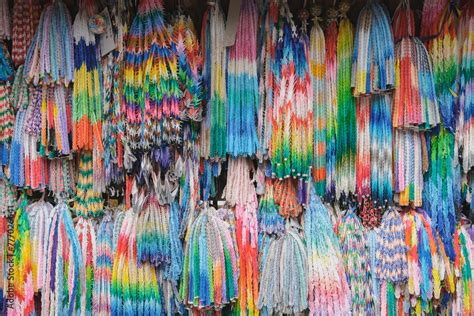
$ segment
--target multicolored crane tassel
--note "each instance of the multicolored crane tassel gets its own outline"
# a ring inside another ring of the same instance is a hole
[[[453,241],[455,245],[456,259],[454,262],[454,268],[455,272],[458,277],[456,283],[456,292],[453,304],[452,313],[455,314],[469,315],[474,312],[473,273],[473,264],[472,260],[474,259],[474,241],[464,226],[459,226],[454,234]]]
[[[95,171],[93,168],[93,154],[89,151],[82,151],[79,158],[79,166],[78,164],[79,175],[76,188],[76,194],[74,206],[74,211],[77,215],[87,217],[95,217],[100,216],[103,212],[103,201],[101,193],[95,190],[94,186],[93,175]]]
[[[162,0],[145,0],[140,2],[137,14],[131,26],[125,51],[125,57],[122,112],[126,118],[125,126],[127,143],[132,150],[142,149],[149,150],[161,145],[179,142],[180,128],[180,117],[179,102],[181,95],[178,79],[178,64],[176,46],[167,27],[164,22],[164,12]]]
[[[257,71],[257,33],[258,11],[255,0],[242,0],[240,15],[234,45],[228,49],[227,66],[227,91],[228,95],[227,102],[227,151],[232,157],[243,156],[255,156],[258,146],[258,139],[256,130],[257,126],[256,121],[259,105],[259,95]]]
[[[274,186],[270,178],[265,178],[265,191],[264,195],[260,198],[259,203],[258,213],[259,233],[264,234],[272,235],[274,234],[279,235],[283,233],[285,228],[284,224],[284,220],[279,213],[279,206],[275,203],[274,194]]]
[[[309,315],[336,315],[349,314],[351,310],[351,292],[349,287],[341,252],[340,243],[333,229],[333,224],[330,217],[330,213],[318,197],[313,187],[310,192],[309,205],[304,214],[304,235],[306,243],[308,262],[308,295]]]
[[[226,157],[227,149],[227,137],[223,137],[227,132],[227,103],[226,80],[227,69],[226,52],[224,45],[224,40],[225,26],[223,13],[218,2],[213,2],[208,8],[204,15],[201,33],[202,43],[203,69],[203,81],[206,87],[207,95],[205,99],[207,102],[206,113],[201,126],[201,156],[206,159],[221,159]]]
[[[394,53],[394,45],[390,22],[390,17],[388,11],[378,0],[367,2],[359,14],[357,23],[352,64],[352,84],[354,96],[366,95],[388,91],[394,88],[395,84]]]
[[[336,199],[343,192],[347,193],[356,191],[356,161],[357,141],[356,106],[351,87],[351,60],[353,52],[353,27],[347,16],[349,5],[347,2],[341,2],[339,10],[342,17],[339,23],[336,51],[337,59],[337,106],[336,143]]]
[[[356,171],[356,192],[360,197],[365,196],[370,196],[371,192],[371,136],[370,132],[371,126],[370,116],[371,112],[371,104],[370,106],[371,96],[362,96],[356,99],[357,140]]]

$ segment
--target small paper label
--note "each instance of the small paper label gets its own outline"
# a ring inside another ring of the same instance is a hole
[[[106,31],[102,34],[100,36],[100,43],[101,53],[102,57],[106,55],[110,52],[114,50],[116,47],[112,24],[110,17],[109,12],[107,8],[106,8],[99,14],[105,19],[106,27]]]
[[[235,42],[236,34],[237,29],[240,16],[241,4],[242,0],[230,0],[228,11],[226,26],[224,39],[225,47],[233,46]]]

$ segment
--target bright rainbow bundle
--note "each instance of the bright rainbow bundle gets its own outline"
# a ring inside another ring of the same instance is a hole
[[[36,293],[43,289],[44,268],[45,262],[44,258],[46,255],[46,249],[49,225],[49,217],[53,207],[50,203],[41,200],[28,206],[27,212],[31,229],[30,232],[32,262],[32,267],[34,290]]]
[[[73,24],[74,50],[74,77],[72,111],[72,133],[73,131],[72,146],[73,150],[94,150],[99,154],[103,153],[102,132],[102,98],[103,88],[102,81],[100,77],[100,46],[95,34],[91,32],[88,26],[89,17],[93,15],[91,5],[87,0],[79,1],[79,10]]]
[[[132,210],[126,211],[120,230],[112,272],[111,303],[111,315],[132,315],[136,314],[140,315],[144,314],[149,315],[164,315],[162,304],[160,291],[158,285],[157,274],[154,267],[149,263],[144,263],[138,266],[137,253],[136,232],[138,215]]]
[[[79,242],[67,204],[60,198],[58,204],[53,209],[50,215],[50,222],[45,253],[47,254],[45,263],[43,288],[41,297],[42,305],[42,315],[50,315],[79,313],[81,309],[81,303],[80,299],[82,291],[82,284],[85,271],[82,260],[82,254]]]
[[[270,235],[275,234],[280,235],[284,230],[284,220],[279,213],[279,206],[275,203],[274,194],[274,186],[271,179],[267,178],[265,181],[265,191],[264,195],[260,198],[259,203],[258,212],[259,234],[266,234]]]
[[[148,150],[165,143],[175,143],[179,141],[180,129],[180,119],[179,101],[181,93],[178,81],[176,47],[164,22],[164,12],[162,0],[142,0],[138,8],[138,12],[130,28],[125,54],[122,113],[126,118],[125,124],[126,140],[132,150],[142,149]]]
[[[328,24],[325,35],[326,56],[325,83],[325,92],[326,90],[325,100],[327,109],[326,116],[326,193],[330,199],[334,199],[336,192],[336,132],[337,126],[336,122],[337,118],[337,56],[337,45],[338,29],[336,20],[337,18],[337,12],[335,8],[330,8],[328,11]]]
[[[394,45],[390,22],[390,17],[386,8],[377,1],[369,1],[361,11],[358,18],[354,46],[354,51],[352,65],[352,84],[355,96],[384,92],[392,89],[395,85],[394,52]]]
[[[309,205],[304,214],[304,232],[307,250],[308,260],[308,295],[309,315],[336,315],[349,314],[351,310],[351,293],[348,285],[341,253],[339,240],[334,232],[328,209],[321,202],[313,188],[310,193],[310,198]]]
[[[178,63],[178,76],[182,96],[179,102],[179,106],[183,119],[189,119],[195,121],[200,121],[202,117],[202,109],[201,105],[202,95],[202,80],[201,76],[202,64],[201,50],[194,27],[193,22],[189,16],[187,17],[180,13],[173,23],[173,30],[172,37],[176,44]]]
[[[428,172],[424,174],[423,207],[431,218],[433,228],[437,229],[443,242],[446,252],[452,261],[455,257],[452,241],[452,237],[456,227],[456,210],[454,200],[454,174],[453,176],[455,161],[455,140],[453,135],[442,127],[438,135],[432,135],[429,139],[429,167]]]
[[[436,93],[438,98],[439,108],[443,125],[449,132],[455,133],[456,107],[458,88],[457,75],[459,59],[459,53],[458,40],[456,35],[457,29],[457,11],[453,5],[448,4],[443,14],[443,21],[439,35],[427,43],[427,47],[432,59]],[[433,25],[430,27],[439,29],[439,25]]]
[[[202,33],[201,37],[203,42],[202,49],[202,55],[204,59],[203,77],[208,93],[206,97],[207,103],[206,115],[201,126],[201,156],[204,158],[225,158],[227,150],[227,137],[223,137],[227,132],[227,110],[226,77],[227,70],[226,51],[224,44],[224,33],[225,27],[224,20],[224,16],[218,2],[214,2],[208,6],[208,8],[203,18]]]
[[[107,214],[103,218],[100,224],[97,232],[96,255],[96,260],[94,264],[95,268],[94,273],[93,300],[93,314],[102,316],[105,315],[110,315],[111,311],[111,292],[112,276],[114,245],[113,240],[114,222],[111,214]]]
[[[258,147],[258,139],[256,131],[256,117],[258,112],[259,102],[259,94],[257,72],[257,33],[258,11],[255,0],[242,0],[240,15],[235,40],[235,44],[228,49],[227,90],[228,95],[227,102],[227,151],[232,157],[241,156],[251,156],[255,155]]]
[[[186,245],[183,269],[183,277],[180,288],[180,295],[185,305],[195,312],[211,309],[218,312],[226,305],[236,300],[238,296],[238,254],[235,245],[235,236],[231,225],[222,216],[222,210],[218,211],[212,208],[203,210],[193,222]]]
[[[326,50],[324,33],[320,25],[320,20],[321,8],[315,5],[312,10],[314,24],[311,30],[310,37],[310,65],[313,90],[313,123],[314,127],[313,172],[312,176],[315,183],[315,189],[317,194],[321,196],[325,195],[326,183],[326,108],[325,90],[326,86],[325,81],[325,74]]]
[[[388,95],[371,95],[370,124],[370,172],[371,190],[372,198],[380,204],[391,203],[393,198],[392,183],[393,179],[392,174],[392,134],[391,97]]]
[[[471,315],[474,311],[474,304],[473,272],[474,262],[472,261],[474,258],[474,241],[464,226],[459,226],[454,234],[453,241],[455,245],[456,259],[454,262],[454,269],[458,278],[456,282],[456,296],[453,304],[452,313],[460,315]]]
[[[14,64],[18,67],[24,63],[28,49],[33,38],[40,18],[41,8],[39,1],[35,0],[20,0],[14,2],[12,20],[12,57]]]
[[[77,215],[87,217],[93,217],[100,216],[103,212],[103,201],[101,193],[95,190],[94,186],[93,175],[95,171],[93,167],[93,154],[89,151],[84,151],[80,153],[79,162],[79,167],[78,165],[79,176],[77,180],[75,203],[74,204],[74,211]]]
[[[422,207],[423,177],[423,172],[427,171],[427,162],[426,143],[424,134],[414,131],[407,130],[407,131],[395,129],[394,136],[393,152],[394,158],[394,186],[394,191],[400,194],[398,203],[402,206],[407,206],[412,202],[415,207]]]
[[[294,228],[290,228],[281,238],[273,239],[270,243],[260,277],[260,283],[259,296],[257,305],[263,314],[296,314],[303,313],[308,307],[308,283],[307,275],[308,271],[307,266],[308,259],[304,242],[298,231]]]
[[[9,90],[8,85],[0,84],[0,168],[0,178],[3,174],[3,169],[1,166],[5,166],[8,164],[9,146],[12,137],[14,132],[14,125],[15,119],[14,110],[11,105],[9,98]]]
[[[94,302],[93,298],[93,290],[95,279],[95,267],[97,251],[96,242],[96,235],[93,221],[91,219],[87,219],[80,216],[75,226],[75,231],[77,232],[79,244],[81,248],[83,272],[81,275],[81,282],[80,311],[82,315],[92,314]]]
[[[356,186],[356,162],[357,140],[356,111],[355,99],[352,95],[351,82],[351,60],[353,52],[353,26],[347,17],[347,13],[350,5],[346,2],[341,2],[339,11],[342,18],[339,23],[336,52],[337,56],[337,97],[336,152],[336,197],[337,199],[343,191],[344,193],[355,192]]]
[[[459,99],[461,124],[460,128],[457,133],[461,138],[463,161],[463,170],[466,174],[474,165],[474,61],[474,7],[472,4],[466,7],[461,18],[458,35],[460,38],[459,42],[461,50],[461,60],[459,77],[460,91],[460,95]]]
[[[8,315],[35,315],[34,298],[34,284],[32,267],[33,267],[30,236],[30,224],[28,218],[28,214],[26,211],[27,204],[26,195],[24,195],[23,200],[17,209],[14,219],[13,230],[11,238],[13,242],[13,296],[13,308],[8,308]]]
[[[365,229],[357,216],[352,210],[348,210],[346,215],[342,217],[337,226],[336,231],[341,243],[341,251],[350,290],[352,294],[351,305],[352,313],[357,314],[372,313],[374,310],[374,303],[372,295],[372,277],[370,273],[370,264],[369,251]]]

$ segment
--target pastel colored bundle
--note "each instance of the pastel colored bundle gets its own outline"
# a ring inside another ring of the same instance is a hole
[[[93,175],[95,171],[93,168],[93,157],[91,151],[84,151],[80,153],[78,169],[79,171],[79,176],[77,180],[76,194],[74,206],[74,212],[78,215],[86,217],[95,217],[101,215],[103,212],[103,201],[102,196],[94,187]]]
[[[55,1],[46,6],[42,13],[35,35],[28,50],[25,61],[25,76],[29,82],[31,81],[35,84],[44,83],[53,84],[61,84],[67,86],[74,80],[74,54],[72,28],[70,15],[66,6],[62,1]]]
[[[26,211],[27,203],[26,196],[24,196],[22,201],[16,212],[14,219],[12,236],[11,237],[13,241],[13,287],[13,308],[8,308],[8,315],[35,315],[34,300],[34,284],[32,267],[33,267],[30,236],[30,224],[28,218],[28,214]]]
[[[162,0],[145,0],[140,2],[137,14],[130,28],[124,59],[125,63],[124,70],[123,102],[122,111],[126,118],[125,125],[127,142],[132,150],[142,149],[148,150],[165,143],[176,143],[179,139],[180,121],[179,101],[181,92],[178,81],[176,46],[170,37],[170,33],[164,22],[164,12]]]
[[[111,311],[111,294],[112,276],[114,245],[113,240],[114,222],[111,214],[107,214],[103,218],[98,228],[97,233],[96,254],[95,261],[93,295],[93,314],[101,316],[110,315]]]
[[[238,254],[235,246],[236,242],[232,227],[222,215],[226,213],[226,209],[217,211],[211,207],[203,210],[193,222],[186,246],[183,269],[183,277],[180,288],[180,294],[184,304],[196,312],[211,309],[219,312],[226,305],[236,300],[238,296]]]
[[[199,122],[202,118],[202,109],[201,105],[202,97],[202,79],[201,75],[202,65],[201,49],[197,37],[194,27],[193,22],[190,17],[179,14],[173,24],[173,30],[172,37],[176,44],[178,63],[178,78],[180,83],[181,95],[179,108],[183,119],[188,119]]]
[[[451,260],[455,258],[452,241],[452,236],[456,227],[456,219],[455,214],[456,210],[454,200],[454,179],[453,170],[455,162],[454,152],[455,144],[454,136],[446,130],[443,127],[438,135],[432,135],[429,139],[429,167],[428,171],[424,176],[423,206],[432,221],[433,228],[437,229],[444,244],[445,250]]]
[[[345,267],[352,298],[351,304],[352,308],[352,313],[356,314],[373,313],[374,309],[374,303],[372,295],[370,268],[369,250],[366,235],[365,229],[359,219],[352,210],[348,210],[348,212],[340,221],[337,226],[336,231],[341,243],[341,251],[343,260]]]
[[[41,15],[41,4],[36,0],[14,0],[12,20],[12,58],[15,66],[18,67],[24,63],[29,46],[34,37]]]
[[[82,255],[83,274],[81,274],[81,294],[80,298],[81,314],[92,314],[94,302],[93,299],[93,290],[95,279],[95,267],[97,252],[97,246],[96,248],[97,239],[93,221],[80,216],[75,226],[75,230],[77,233]]]
[[[370,116],[371,112],[371,107],[370,103],[371,97],[363,96],[357,98],[356,105],[357,135],[356,173],[356,193],[361,196],[371,194],[371,136],[370,132],[371,124]]]
[[[320,25],[320,21],[321,7],[315,6],[312,11],[314,17],[313,19],[314,23],[310,35],[310,62],[311,76],[313,88],[313,119],[314,129],[313,172],[312,176],[315,183],[315,189],[317,194],[321,196],[325,194],[326,186],[326,110],[327,105],[325,97],[326,82],[325,81],[325,68],[326,56],[325,37],[322,29]]]
[[[465,173],[474,166],[474,91],[474,33],[474,7],[472,4],[463,10],[463,14],[460,21],[458,37],[460,37],[459,43],[461,51],[461,60],[459,77],[460,91],[459,103],[460,107],[460,128],[456,135],[461,138],[463,159],[463,169]]]
[[[336,52],[337,56],[337,97],[336,152],[336,198],[343,192],[347,193],[356,191],[356,179],[355,175],[356,171],[357,133],[356,122],[356,109],[355,100],[352,95],[351,86],[351,60],[353,52],[353,27],[347,16],[349,5],[343,1],[340,6],[340,14],[343,16],[339,23]]]
[[[73,141],[72,146],[73,150],[96,150],[100,153],[103,153],[102,132],[102,99],[103,87],[100,76],[100,58],[99,43],[96,39],[96,35],[88,29],[89,14],[86,4],[81,1],[80,7],[73,24],[74,48],[74,80],[73,91],[72,114]]]
[[[242,0],[240,15],[234,45],[228,49],[227,90],[227,151],[232,157],[243,156],[251,156],[255,155],[258,147],[258,140],[256,130],[256,116],[258,112],[259,102],[257,70],[257,33],[258,11],[256,4],[254,0]]]
[[[111,315],[131,315],[135,314],[144,315],[164,315],[164,312],[155,268],[148,262],[138,266],[136,247],[136,232],[138,216],[132,210],[126,211],[120,230],[112,272],[111,305]]]
[[[49,221],[49,217],[53,207],[50,203],[41,200],[30,205],[27,209],[30,226],[31,253],[32,255],[32,267],[34,290],[36,293],[42,290],[43,286],[44,271],[47,241],[48,237]]]
[[[423,177],[423,172],[427,170],[428,159],[424,134],[418,132],[412,131],[395,130],[394,137],[393,153],[395,162],[394,167],[395,186],[394,190],[400,194],[398,203],[402,206],[407,206],[412,202],[415,207],[422,207]]]
[[[46,258],[43,281],[44,280],[41,298],[42,305],[41,307],[42,315],[68,315],[81,312],[81,302],[80,298],[83,291],[83,277],[86,272],[83,263],[81,248],[77,234],[75,230],[70,212],[66,204],[61,199],[51,212],[46,250]]]
[[[271,179],[267,178],[265,181],[265,191],[264,195],[260,198],[259,203],[258,212],[259,234],[267,234],[269,235],[274,234],[280,235],[284,230],[284,220],[279,213],[279,207],[276,203],[274,196],[274,186]]]
[[[55,193],[63,193],[71,194],[75,193],[76,187],[76,179],[74,169],[76,165],[72,160],[64,159],[55,159],[48,161],[49,173],[49,182],[48,189]]]
[[[392,178],[392,144],[391,99],[389,95],[375,95],[371,96],[370,123],[370,172],[371,190],[372,198],[380,204],[391,203],[393,198]]]
[[[308,295],[309,315],[336,315],[349,314],[351,310],[351,294],[346,275],[339,240],[334,232],[328,209],[321,202],[313,188],[310,193],[309,205],[304,214],[304,233],[306,244],[308,260]]]
[[[265,260],[260,277],[260,285],[258,303],[258,307],[263,313],[274,314],[272,313],[296,314],[304,312],[308,305],[307,264],[308,260],[303,239],[295,229],[289,229],[282,237],[271,241]]]
[[[201,33],[202,42],[203,70],[203,81],[207,88],[207,95],[205,99],[207,100],[206,115],[203,120],[201,127],[201,143],[200,150],[202,158],[225,158],[227,151],[227,137],[223,137],[227,132],[227,103],[226,80],[227,67],[226,56],[226,50],[224,46],[224,34],[225,26],[223,13],[218,2],[208,6],[203,18],[203,23]]]
[[[384,92],[394,88],[395,84],[394,53],[394,45],[390,22],[390,17],[386,8],[377,1],[368,1],[359,14],[356,30],[353,59],[352,64],[352,84],[355,96]]]

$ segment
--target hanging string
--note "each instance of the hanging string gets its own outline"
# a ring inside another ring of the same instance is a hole
[[[352,294],[351,309],[354,314],[366,313],[372,313],[374,310],[374,305],[371,288],[372,277],[370,273],[370,264],[369,251],[366,237],[365,230],[360,221],[353,211],[349,210],[347,214],[340,220],[337,226],[336,231],[341,243],[341,251],[350,289]]]
[[[81,248],[77,234],[75,230],[69,209],[61,198],[58,204],[52,210],[50,216],[50,223],[48,233],[45,268],[44,270],[43,287],[41,298],[42,305],[41,306],[42,315],[51,315],[80,313],[81,309],[81,302],[80,298],[83,292],[83,278],[86,272],[83,263]]]
[[[348,314],[351,310],[351,294],[348,283],[342,258],[340,243],[334,231],[329,212],[316,194],[315,189],[311,189],[310,194],[309,205],[304,214],[304,230],[308,259],[308,295],[309,315],[331,315]]]
[[[12,16],[12,32],[11,36],[12,42],[12,58],[15,66],[18,67],[24,63],[29,46],[34,37],[40,18],[42,9],[41,8],[41,4],[35,0],[19,0],[14,2]]]
[[[459,142],[462,147],[462,164],[463,170],[466,174],[474,165],[474,97],[473,93],[474,87],[474,65],[473,61],[474,57],[473,41],[474,27],[474,7],[472,4],[463,10],[463,14],[460,21],[459,30],[459,43],[461,51],[460,56],[461,60],[459,77],[460,91],[459,103],[460,109],[460,127],[455,135],[461,139]]]
[[[222,215],[230,211],[224,210],[217,211],[211,207],[203,210],[192,224],[188,240],[186,245],[183,269],[183,278],[180,288],[180,294],[184,304],[196,313],[207,310],[214,310],[219,314],[224,306],[238,299],[238,256],[234,232],[230,223]]]
[[[325,83],[326,95],[325,99],[327,108],[326,119],[326,194],[333,200],[336,196],[336,146],[337,94],[337,43],[338,29],[336,20],[337,18],[337,12],[335,8],[329,8],[327,12],[328,16],[328,24],[325,35],[326,45],[326,70],[325,68],[326,79]]]
[[[224,45],[224,29],[225,31],[224,16],[218,2],[208,2],[208,8],[204,15],[201,36],[203,42],[202,47],[203,64],[204,64],[202,77],[208,91],[206,97],[207,103],[206,114],[201,125],[201,156],[204,158],[225,158],[227,150],[227,137],[223,137],[227,131],[227,112],[226,75],[227,71],[226,52]]]
[[[312,9],[313,21],[314,23],[310,35],[310,66],[313,89],[314,141],[313,172],[313,179],[315,183],[315,190],[318,195],[323,196],[326,188],[326,116],[327,108],[325,96],[325,74],[326,50],[324,33],[320,25],[321,16],[321,7],[315,5]]]
[[[133,150],[141,149],[148,150],[165,143],[175,143],[179,141],[180,121],[179,101],[180,93],[177,71],[177,62],[176,47],[164,22],[164,12],[162,0],[145,0],[140,3],[137,14],[131,26],[125,51],[124,83],[123,90],[124,91],[122,112],[126,118],[125,127],[127,144]]]
[[[258,147],[258,140],[256,130],[256,116],[258,112],[259,99],[258,92],[257,65],[257,31],[258,11],[254,0],[243,0],[236,35],[235,44],[228,49],[227,93],[228,91],[227,107],[228,111],[227,122],[227,152],[234,157],[239,156],[254,156]]]
[[[26,195],[24,195],[19,207],[17,209],[14,219],[12,237],[14,250],[13,251],[13,291],[14,295],[13,300],[13,308],[8,308],[8,315],[35,315],[34,300],[34,284],[32,268],[33,263],[32,260],[30,233],[30,224],[28,218],[28,214],[26,211],[27,204]]]
[[[349,3],[345,2],[341,2],[339,9],[341,18],[338,31],[336,52],[337,56],[337,104],[336,145],[336,197],[339,197],[342,192],[355,192],[356,186],[356,179],[355,175],[356,169],[357,133],[356,122],[356,110],[355,101],[352,95],[351,86],[351,59],[353,52],[353,27],[347,16],[349,8]]]
[[[276,313],[295,314],[302,313],[307,307],[308,303],[307,298],[308,294],[307,275],[307,256],[304,242],[297,230],[293,228],[289,228],[284,236],[274,240],[270,243],[268,253],[265,260],[260,278],[260,284],[258,306],[262,312],[270,314]]]
[[[391,99],[389,95],[373,95],[371,98],[370,121],[370,177],[372,198],[381,205],[388,202],[391,203],[393,198],[392,181],[392,133],[391,110]]]
[[[356,30],[354,45],[354,51],[352,63],[352,86],[354,89],[354,95],[357,96],[383,92],[393,89],[395,85],[394,54],[394,48],[393,37],[391,32],[390,19],[387,9],[377,1],[368,1],[359,14]]]
[[[81,274],[81,294],[80,298],[81,314],[88,314],[92,313],[94,304],[93,297],[93,290],[95,279],[95,273],[96,269],[95,265],[97,256],[96,235],[93,221],[91,220],[80,216],[75,226],[75,230],[77,233],[82,256],[82,265],[84,268],[84,274]]]

